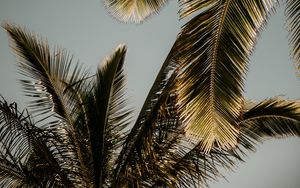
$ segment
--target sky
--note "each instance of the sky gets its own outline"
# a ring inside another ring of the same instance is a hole
[[[125,43],[128,48],[125,63],[125,72],[127,76],[127,85],[130,102],[138,112],[162,64],[173,44],[183,22],[178,20],[177,12],[179,8],[177,1],[171,0],[159,15],[154,16],[141,25],[127,24],[121,23],[110,17],[105,10],[100,0],[0,0],[0,23],[6,21],[26,27],[48,41],[51,47],[58,46],[65,49],[93,73],[105,57],[120,43]],[[295,67],[289,57],[287,33],[284,29],[284,16],[283,7],[271,19],[267,28],[258,41],[256,49],[252,57],[245,85],[245,95],[247,99],[259,101],[269,97],[280,95],[290,99],[300,99],[300,79],[296,77]],[[210,188],[300,188],[300,138],[288,138],[277,140],[271,140],[259,145],[255,153],[250,153],[234,172],[224,172],[227,180],[221,179],[217,182],[210,182]],[[7,36],[4,30],[0,27],[0,93],[10,102],[16,101],[20,107],[25,107],[27,99],[23,97],[20,85],[17,81],[20,77],[16,68],[16,59],[10,50]]]

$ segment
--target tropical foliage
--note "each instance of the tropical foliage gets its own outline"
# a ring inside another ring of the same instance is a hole
[[[249,62],[249,58],[253,51],[257,40],[267,23],[269,18],[280,4],[277,0],[187,0],[179,0],[180,8],[179,14],[181,19],[189,19],[184,25],[163,67],[161,72],[172,72],[177,71],[176,91],[178,94],[178,102],[181,119],[185,125],[186,135],[195,140],[203,142],[202,149],[208,152],[215,145],[224,149],[230,149],[236,146],[240,132],[240,128],[238,123],[241,115],[240,112],[243,107],[245,100],[243,96],[244,82]],[[296,65],[298,73],[300,73],[300,32],[299,15],[300,1],[286,1],[287,28],[290,32],[289,42],[291,47],[291,55]],[[121,5],[123,1],[115,1],[115,14],[122,14],[127,15],[127,9],[123,9]],[[157,82],[164,82],[164,80],[158,76]],[[125,16],[118,18],[123,21],[127,21]],[[148,2],[147,0],[139,1],[142,4]],[[160,9],[156,5],[155,10]],[[134,0],[131,4],[136,4]]]
[[[19,71],[28,78],[21,81],[26,95],[32,98],[29,108],[21,111],[15,103],[9,103],[3,97],[0,101],[0,187],[176,187],[207,187],[207,181],[214,180],[221,176],[219,168],[232,169],[248,151],[255,150],[256,145],[269,138],[280,138],[288,136],[300,136],[300,101],[273,97],[257,103],[246,100],[243,95],[243,84],[250,56],[253,51],[257,38],[279,3],[271,0],[247,0],[243,1],[225,0],[180,0],[180,18],[191,18],[187,21],[164,62],[137,118],[132,125],[132,110],[127,107],[126,89],[123,68],[126,51],[126,47],[122,44],[109,55],[95,73],[86,72],[81,65],[73,63],[73,58],[62,49],[50,50],[49,44],[26,29],[8,23],[3,25],[12,42],[12,48],[18,59]],[[106,6],[117,18],[136,19],[141,20],[150,15],[158,12],[167,1],[133,1],[106,1]],[[291,33],[290,42],[293,56],[299,68],[299,11],[300,1],[287,1],[288,20]]]
[[[142,1],[138,0],[123,0],[119,1],[113,0],[104,0],[104,5],[107,9],[110,14],[117,19],[120,20],[127,22],[132,22],[139,23],[143,21],[149,17],[150,16],[159,12],[163,6],[167,3],[168,0],[146,0]]]

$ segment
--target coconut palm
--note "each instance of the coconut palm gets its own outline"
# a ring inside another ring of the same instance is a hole
[[[241,116],[240,112],[244,106],[245,100],[243,96],[244,82],[249,62],[249,58],[253,51],[257,40],[267,23],[269,18],[276,10],[280,3],[276,0],[247,0],[243,1],[227,0],[179,0],[180,8],[179,15],[181,19],[185,19],[189,20],[183,26],[167,59],[163,65],[160,74],[177,72],[176,91],[178,94],[178,102],[181,119],[185,125],[186,135],[197,142],[202,141],[202,150],[208,152],[215,146],[225,149],[231,149],[237,146],[241,128],[239,123]],[[291,54],[298,71],[300,70],[300,25],[298,20],[300,20],[300,1],[286,0],[287,29],[290,33],[289,42],[291,49]],[[113,5],[107,7],[110,12],[122,21],[128,21],[127,16],[134,14],[136,10],[150,12],[145,9],[136,9],[124,8],[123,3],[126,1],[115,1],[103,0],[108,4]],[[134,7],[140,4],[148,4],[148,0],[140,1],[128,0],[126,4]],[[165,82],[164,76],[159,75],[155,83]],[[153,11],[160,9],[161,6],[154,6]],[[161,1],[161,5],[166,1]],[[151,96],[147,100],[152,100]]]
[[[238,130],[234,147],[225,149],[214,144],[209,150],[204,150],[206,140],[195,141],[186,136],[187,121],[183,118],[186,112],[181,108],[186,99],[182,99],[181,89],[184,85],[182,78],[185,74],[189,74],[189,67],[183,67],[188,56],[185,51],[179,51],[180,56],[174,56],[174,52],[178,47],[180,43],[176,43],[167,57],[159,74],[136,121],[130,126],[132,110],[127,107],[123,69],[126,47],[121,45],[110,55],[98,69],[95,74],[91,74],[86,71],[78,64],[73,65],[71,56],[61,49],[51,50],[47,43],[26,29],[6,23],[4,27],[12,42],[12,47],[18,59],[18,65],[20,72],[28,78],[21,81],[26,95],[32,98],[29,108],[21,111],[15,103],[8,103],[3,97],[0,102],[0,187],[143,187],[205,187],[208,180],[213,180],[220,176],[219,168],[231,169],[241,160],[244,153],[255,148],[256,144],[273,137],[300,136],[300,101],[286,100],[279,98],[271,98],[259,103],[243,101],[238,109],[236,123]],[[228,99],[223,95],[218,98],[222,101]],[[229,103],[226,110],[230,111],[232,107]],[[187,98],[194,97],[187,94]]]

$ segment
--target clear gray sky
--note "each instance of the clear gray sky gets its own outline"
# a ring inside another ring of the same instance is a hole
[[[111,18],[105,11],[100,0],[0,0],[0,22],[9,21],[26,27],[48,40],[51,46],[57,45],[66,49],[77,59],[93,72],[104,57],[108,54],[120,43],[127,43],[128,49],[125,65],[128,81],[128,91],[132,104],[138,110],[141,106],[161,65],[170,49],[182,24],[178,19],[177,13],[178,9],[177,1],[172,0],[159,15],[153,17],[142,25],[123,24]],[[284,18],[282,8],[271,20],[267,30],[263,33],[253,56],[246,83],[246,89],[245,94],[247,98],[258,101],[272,96],[283,95],[287,98],[294,99],[300,99],[300,79],[296,77],[294,65],[290,60],[288,55],[287,34],[283,28]],[[300,138],[289,138],[278,140],[272,140],[260,145],[255,153],[251,153],[245,158],[246,162],[241,164],[233,173],[224,172],[228,181],[222,180],[210,184],[212,188],[300,188]],[[0,93],[8,100],[17,102],[24,107],[27,99],[22,96],[21,88],[17,81],[18,76],[15,65],[15,58],[10,50],[6,33],[0,28]]]

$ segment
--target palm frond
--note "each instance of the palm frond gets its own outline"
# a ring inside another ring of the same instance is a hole
[[[212,6],[220,0],[217,0],[183,0],[179,0],[180,8],[179,15],[181,20],[182,19],[191,15],[194,13],[195,13],[200,10],[204,10],[211,7]]]
[[[26,161],[30,152],[30,141],[26,132],[26,128],[22,129],[18,122],[23,118],[26,123],[25,113],[24,117],[16,111],[16,104],[9,105],[5,100],[1,100],[0,103],[0,165],[0,185],[4,186],[14,186],[16,187],[20,186],[28,181],[26,175],[24,171],[24,161]]]
[[[194,11],[193,5],[201,5],[197,15],[184,25],[173,49],[174,53],[178,59],[180,72],[179,73],[178,84],[179,102],[182,114],[182,119],[186,125],[186,130],[187,134],[190,138],[203,143],[202,149],[207,152],[215,145],[222,148],[228,149],[236,146],[239,130],[237,122],[239,118],[239,113],[243,103],[243,83],[250,55],[254,48],[256,41],[268,18],[274,6],[275,2],[271,0],[262,1],[258,0],[235,1],[231,0],[213,1],[200,1],[196,0],[181,4],[186,7],[186,12],[183,8],[183,16],[188,15]]]
[[[131,121],[133,110],[128,108],[128,100],[126,96],[126,88],[125,82],[126,80],[123,67],[124,65],[124,59],[126,51],[126,46],[119,46],[111,57],[109,61],[116,61],[119,55],[121,59],[116,72],[114,78],[112,85],[111,95],[109,101],[109,107],[107,115],[107,119],[105,131],[105,139],[104,162],[106,169],[104,167],[104,172],[103,179],[112,179],[111,175],[113,172],[113,166],[116,162],[117,157],[116,157],[119,153],[122,145],[124,141],[127,134],[125,131],[128,127],[128,126]]]
[[[71,73],[71,63],[72,59],[64,50],[56,49],[52,54],[46,41],[36,38],[38,37],[26,29],[7,23],[2,25],[9,35],[12,42],[12,47],[18,58],[18,66],[21,73],[25,76],[34,80],[21,80],[26,94],[31,97],[38,98],[31,103],[32,112],[38,112],[44,114],[50,112],[54,112],[62,118],[68,121],[71,117],[73,111],[74,103],[78,103],[76,97],[65,95],[65,91],[68,87],[68,84],[72,84],[76,82],[79,82],[85,78],[85,74],[81,73],[80,68],[75,68],[73,73]]]
[[[120,45],[113,53],[113,54],[107,57],[104,62],[98,70],[92,89],[87,99],[86,106],[88,117],[88,123],[90,138],[91,149],[93,164],[93,170],[95,185],[97,187],[105,184],[104,179],[109,177],[109,174],[112,168],[111,156],[115,150],[119,147],[122,140],[122,130],[127,126],[131,112],[131,111],[125,108],[126,100],[124,96],[124,78],[123,67],[126,50],[126,46]]]
[[[141,125],[142,129],[138,133],[129,153],[121,153],[122,160],[117,167],[118,176],[114,175],[115,179],[112,185],[117,186],[167,187],[190,187],[194,184],[194,187],[203,186],[207,185],[208,181],[214,180],[222,175],[218,172],[218,168],[223,167],[230,169],[236,164],[237,160],[242,160],[237,153],[224,151],[215,147],[209,154],[204,153],[200,148],[201,144],[195,146],[187,141],[182,130],[182,125],[179,116],[180,116],[177,104],[177,95],[173,92],[166,88],[172,88],[168,84],[155,104],[148,116]],[[169,79],[169,83],[175,84],[174,79]],[[177,77],[173,75],[175,79]]]
[[[164,6],[168,1],[169,0],[103,0],[105,6],[109,13],[115,18],[120,21],[125,22],[129,22],[140,23],[149,17],[154,14],[157,14]]]
[[[72,162],[72,158],[68,157],[68,152],[64,148],[52,143],[57,143],[59,137],[54,135],[55,133],[44,131],[34,126],[29,115],[25,111],[19,112],[15,104],[9,104],[4,100],[0,100],[0,134],[1,140],[0,144],[1,178],[1,185],[13,185],[17,187],[21,185],[36,186],[34,187],[44,186],[47,184],[55,184],[63,186],[72,186],[72,179],[74,182],[76,178],[72,177],[71,173],[67,172],[68,167],[64,166]],[[41,159],[40,163],[36,163],[38,162],[32,159],[34,155]],[[61,155],[65,155],[63,159]]]
[[[21,73],[33,80],[21,80],[26,94],[34,99],[30,105],[31,112],[40,118],[38,122],[42,123],[47,122],[46,125],[54,131],[62,133],[68,137],[68,142],[76,155],[80,162],[82,170],[87,169],[86,165],[89,159],[83,157],[86,150],[86,144],[80,141],[87,139],[82,137],[83,133],[87,132],[86,127],[84,122],[78,123],[81,121],[85,121],[87,117],[84,117],[84,109],[82,105],[83,101],[81,94],[85,88],[85,82],[88,74],[81,70],[81,68],[77,63],[72,73],[71,68],[72,59],[64,50],[56,49],[52,54],[46,41],[40,39],[26,29],[7,23],[3,25],[10,37],[12,42],[12,47],[17,56],[19,61],[18,65]]]
[[[265,100],[247,109],[244,113],[242,120],[239,122],[241,130],[240,129],[239,143],[242,147],[248,150],[254,150],[256,144],[271,138],[284,138],[288,136],[300,136],[300,101],[292,100],[284,100],[278,97]]]
[[[287,0],[286,14],[287,18],[287,29],[289,32],[289,43],[290,47],[291,55],[294,61],[298,72],[298,76],[300,77],[300,20],[300,2],[295,0]]]

